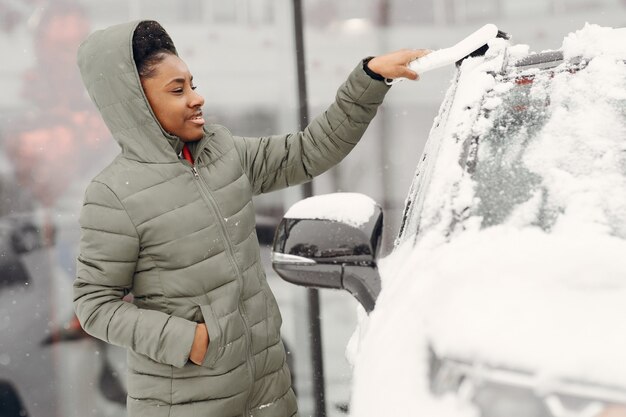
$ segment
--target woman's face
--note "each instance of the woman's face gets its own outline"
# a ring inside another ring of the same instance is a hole
[[[157,119],[165,131],[180,138],[184,142],[197,141],[203,137],[203,126],[205,122],[202,116],[202,107],[204,103],[204,98],[194,91],[193,78],[186,65],[177,55],[167,54],[163,60],[156,65],[154,75],[149,78],[142,77],[141,82],[148,101]]]

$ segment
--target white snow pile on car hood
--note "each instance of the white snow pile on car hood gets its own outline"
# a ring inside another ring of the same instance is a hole
[[[316,196],[304,199],[291,206],[284,216],[285,218],[329,220],[346,223],[353,226],[358,227],[368,222],[374,213],[377,204],[374,200],[364,194],[354,193],[334,193],[330,194]]]
[[[621,324],[626,314],[626,262],[624,258],[626,243],[622,239],[601,234],[558,233],[551,235],[534,228],[520,229],[497,226],[486,230],[469,232],[419,259],[415,257],[402,269],[406,277],[415,271],[414,279],[412,299],[424,313],[422,317],[423,332],[439,355],[475,361],[497,367],[520,369],[536,372],[541,380],[563,377],[626,387],[626,363],[621,359],[626,349],[626,335]],[[423,274],[426,279],[422,281],[417,273]]]
[[[551,85],[550,104],[552,117],[534,139],[523,161],[530,171],[540,176],[552,206],[560,208],[558,217],[549,233],[531,224],[538,213],[533,197],[502,224],[481,230],[479,218],[464,221],[464,230],[454,230],[451,237],[445,235],[455,208],[474,202],[472,179],[458,169],[460,147],[453,135],[471,124],[472,109],[493,83],[481,73],[480,60],[472,60],[476,71],[465,71],[473,91],[458,91],[449,118],[459,129],[450,128],[445,134],[432,186],[443,191],[424,203],[422,223],[426,232],[414,247],[410,238],[379,264],[383,286],[375,309],[354,334],[361,339],[352,345],[355,365],[352,416],[473,416],[476,410],[452,397],[432,397],[428,384],[427,346],[431,345],[439,355],[499,368],[525,370],[536,375],[538,384],[549,389],[549,381],[564,378],[626,388],[626,333],[622,324],[626,313],[626,101],[626,78],[621,47],[612,41],[613,31],[589,25],[565,38],[565,55],[594,58],[585,69],[571,77],[557,75]]]

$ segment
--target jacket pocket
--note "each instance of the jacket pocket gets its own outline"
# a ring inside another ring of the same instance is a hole
[[[209,337],[209,345],[203,361],[202,366],[212,368],[223,353],[223,349],[222,332],[218,321],[210,305],[201,305],[200,307]]]

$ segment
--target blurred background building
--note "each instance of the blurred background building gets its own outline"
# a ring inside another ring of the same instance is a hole
[[[76,46],[93,30],[132,19],[158,19],[170,33],[206,100],[205,111],[209,121],[225,125],[236,135],[258,136],[297,130],[298,119],[292,2],[281,0],[0,0],[0,240],[0,251],[6,265],[0,263],[0,415],[9,415],[12,406],[20,408],[11,392],[16,392],[30,416],[96,416],[119,415],[124,396],[124,353],[83,336],[72,319],[71,292],[78,237],[77,218],[86,184],[119,151],[85,94],[75,63]],[[582,27],[586,22],[615,27],[626,27],[626,0],[303,0],[307,79],[311,117],[323,111],[333,99],[337,87],[362,58],[401,48],[441,48],[450,46],[485,23],[494,23],[512,36],[512,42],[528,44],[533,51],[560,48],[564,35]],[[315,194],[339,191],[361,192],[375,198],[385,209],[385,250],[389,251],[398,228],[405,196],[433,120],[454,72],[452,67],[425,74],[419,83],[407,82],[394,86],[359,146],[340,166],[314,180]],[[329,415],[339,415],[349,401],[350,369],[342,353],[356,322],[355,303],[346,294],[322,293],[322,315]],[[285,338],[293,354],[297,388],[303,417],[311,413],[311,382],[303,290],[280,282],[271,273],[267,271],[283,310]],[[277,218],[302,195],[299,188],[259,197],[255,203],[260,215]]]

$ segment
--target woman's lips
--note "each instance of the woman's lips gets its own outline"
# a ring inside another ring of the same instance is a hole
[[[196,117],[189,119],[189,121],[197,125],[201,126],[205,124],[205,121],[203,117],[201,116],[196,116]]]

